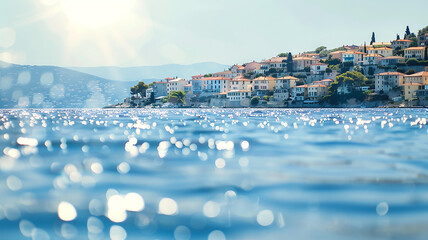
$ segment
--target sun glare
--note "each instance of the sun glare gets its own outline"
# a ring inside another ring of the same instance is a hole
[[[108,26],[116,23],[122,20],[131,11],[135,4],[136,0],[61,0],[61,6],[64,12],[67,16],[71,23],[79,27],[86,28],[95,28]]]

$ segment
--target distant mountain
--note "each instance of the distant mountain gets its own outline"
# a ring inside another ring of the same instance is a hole
[[[15,108],[19,107],[40,108],[93,108],[102,107],[123,101],[123,99],[129,96],[129,88],[135,83],[127,82],[114,81],[64,68],[52,66],[36,66],[7,64],[0,61],[0,108]]]
[[[169,77],[173,77],[177,76],[182,78],[189,79],[194,75],[217,72],[223,71],[231,66],[210,62],[205,62],[203,63],[199,63],[188,65],[168,64],[170,65],[152,66],[130,67],[71,67],[70,69],[104,78],[120,81],[134,81],[144,80],[146,83]]]

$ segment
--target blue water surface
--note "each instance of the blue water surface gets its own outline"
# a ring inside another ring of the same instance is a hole
[[[428,146],[427,109],[192,109],[54,110],[33,109],[29,110],[0,110],[0,239],[92,239],[175,239],[179,240],[198,239],[218,240],[235,239],[428,239]]]

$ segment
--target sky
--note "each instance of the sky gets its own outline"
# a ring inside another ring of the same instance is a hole
[[[403,5],[402,1],[390,0],[256,0],[76,0],[1,0],[0,5],[0,60],[21,64],[89,67],[94,66],[148,66],[168,64],[189,64],[201,62],[215,62],[223,64],[238,64],[256,60],[266,59],[282,52],[298,53],[311,50],[323,45],[329,48],[333,48],[344,45],[359,44],[370,41],[372,32],[375,32],[377,41],[390,41],[396,38],[396,34],[403,35],[407,25],[413,33],[428,25],[428,0],[413,0]]]

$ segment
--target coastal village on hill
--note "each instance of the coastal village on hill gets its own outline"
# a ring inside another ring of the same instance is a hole
[[[142,82],[131,88],[131,96],[115,107],[254,107],[330,107],[337,106],[341,107],[354,106],[367,107],[388,106],[403,107],[428,106],[428,60],[427,62],[428,27],[412,34],[407,26],[402,39],[398,33],[394,40],[385,42],[378,42],[373,32],[371,41],[358,46],[354,45],[346,46],[330,50],[322,46],[313,51],[294,55],[290,53],[283,53],[266,60],[249,62],[241,65],[233,65],[226,71],[193,76],[190,80],[177,77],[167,78],[162,81],[152,83],[148,85]]]

